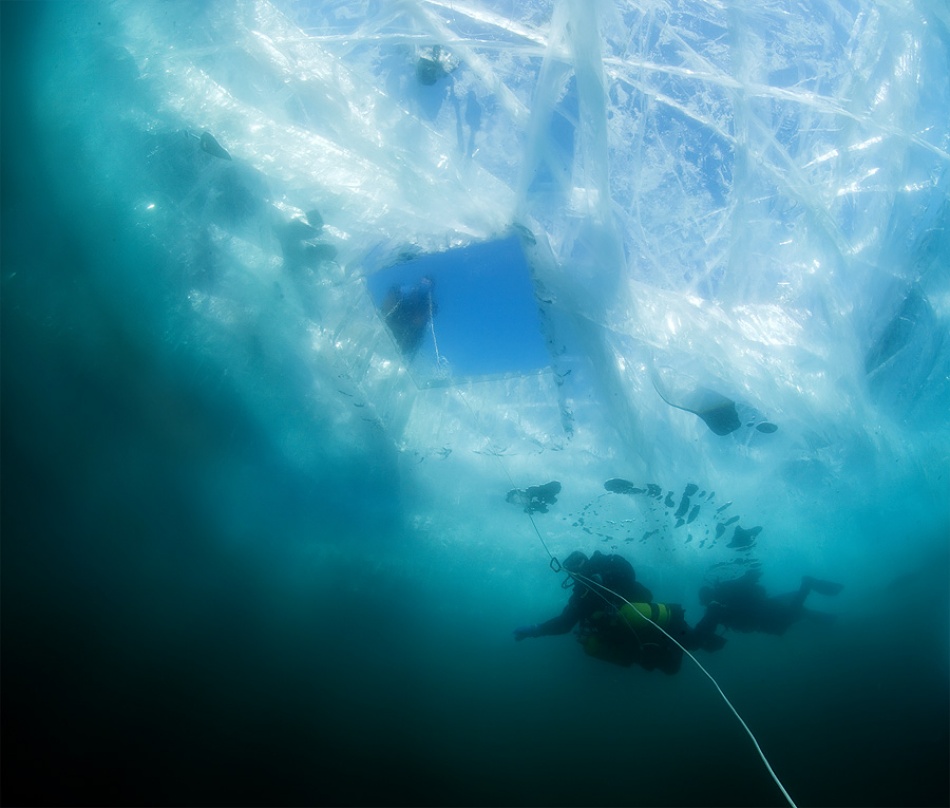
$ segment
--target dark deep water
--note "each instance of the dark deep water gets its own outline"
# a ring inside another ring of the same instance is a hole
[[[396,464],[382,438],[361,455],[304,471],[288,463],[271,445],[272,423],[247,409],[223,378],[187,348],[188,329],[163,302],[172,294],[161,277],[144,271],[120,289],[103,286],[116,264],[151,265],[150,248],[121,227],[120,200],[83,198],[76,156],[37,154],[38,133],[30,106],[31,36],[39,11],[27,3],[3,6],[2,537],[2,801],[8,805],[780,805],[783,801],[744,734],[702,676],[687,667],[675,678],[607,666],[584,657],[570,637],[514,644],[510,628],[560,605],[561,594],[542,557],[523,584],[487,574],[467,553],[415,551],[412,538],[392,532],[400,507],[385,485]],[[784,638],[733,635],[722,655],[704,658],[757,736],[798,805],[950,805],[948,715],[948,557],[938,554],[916,573],[830,627],[797,626]],[[293,401],[273,400],[273,421],[295,418]]]

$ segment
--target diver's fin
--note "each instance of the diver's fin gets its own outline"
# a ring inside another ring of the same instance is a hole
[[[218,142],[211,133],[204,131],[200,136],[200,146],[204,151],[214,157],[230,161],[232,159],[230,154]]]
[[[809,577],[810,586],[811,590],[821,595],[830,596],[838,595],[843,589],[843,585],[838,583],[823,580]]]

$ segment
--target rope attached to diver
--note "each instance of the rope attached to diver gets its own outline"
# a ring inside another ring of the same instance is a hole
[[[555,573],[560,572],[562,568],[560,563],[548,546],[530,511],[526,510],[525,512],[529,519],[537,537],[550,559],[549,565]],[[513,489],[517,487],[498,451],[492,450],[491,454],[495,457],[502,471]],[[456,390],[460,399],[472,415],[477,424],[478,418],[476,412],[467,400],[460,389]],[[430,305],[431,303],[431,293],[430,295]]]
[[[774,771],[752,731],[735,708],[715,679],[696,658],[693,654],[656,622],[638,610],[637,614],[651,624],[684,652],[711,682],[750,738],[768,772],[782,793],[791,808],[797,808],[796,804]],[[604,593],[609,593],[635,609],[631,602],[615,591],[595,580],[579,573],[566,570],[567,574],[586,585],[609,605],[612,605]],[[636,635],[635,629],[627,624],[630,629]]]
[[[429,319],[429,326],[432,337],[433,344],[436,356],[436,364],[440,371],[444,371],[447,364],[440,353],[437,341],[434,325],[434,320],[435,310],[431,286],[428,291]]]
[[[691,652],[684,647],[663,628],[647,616],[638,611],[637,613],[669,639],[687,655],[705,676],[709,679],[751,740],[768,772],[791,808],[798,807],[774,771],[756,738],[717,682]],[[612,605],[604,593],[610,593],[635,609],[630,601],[599,582],[575,572],[565,570],[570,577],[581,581],[605,601],[608,605]],[[526,509],[525,512],[543,548],[550,558],[549,565],[555,573],[562,571],[563,567],[546,543],[541,532],[530,511]],[[499,453],[492,451],[513,490],[517,487]],[[477,415],[461,391],[457,390],[458,395],[477,423]],[[635,629],[627,624],[631,630],[636,635]]]

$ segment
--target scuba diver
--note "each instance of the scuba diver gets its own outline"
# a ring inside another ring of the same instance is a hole
[[[833,615],[812,611],[804,607],[805,600],[812,591],[827,596],[834,596],[842,591],[843,585],[806,576],[802,578],[800,589],[796,591],[770,597],[758,582],[761,570],[749,570],[740,578],[702,587],[699,592],[700,603],[706,607],[705,615],[695,627],[695,634],[703,641],[714,635],[719,625],[741,632],[760,632],[781,635],[794,623],[804,618],[809,618],[829,621],[834,619]]]
[[[575,551],[562,563],[574,587],[568,603],[560,615],[541,623],[520,627],[514,630],[514,639],[564,634],[576,626],[579,640],[588,654],[625,667],[638,664],[649,670],[657,668],[668,674],[677,673],[682,661],[682,649],[656,628],[657,624],[687,649],[702,647],[706,650],[717,650],[726,642],[713,632],[701,638],[686,624],[683,608],[677,604],[654,603],[651,591],[637,581],[632,565],[619,555],[596,552],[589,558],[583,552]]]
[[[421,279],[418,284],[395,285],[390,288],[381,305],[381,310],[387,324],[404,356],[411,361],[421,346],[427,328],[438,309],[433,297],[434,281],[427,276]]]

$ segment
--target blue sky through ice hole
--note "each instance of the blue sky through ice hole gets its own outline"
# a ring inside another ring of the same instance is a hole
[[[411,258],[387,267],[368,277],[368,288],[375,304],[384,317],[394,289],[403,300],[414,300],[419,312],[419,341],[411,347],[395,333],[399,326],[389,322],[391,331],[419,384],[428,384],[449,376],[454,379],[538,371],[549,363],[541,334],[534,291],[519,235],[510,235],[491,241]],[[434,315],[431,325],[425,320],[430,292]]]

